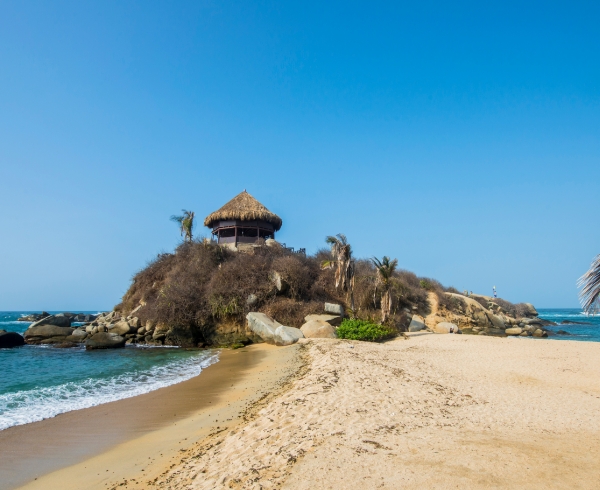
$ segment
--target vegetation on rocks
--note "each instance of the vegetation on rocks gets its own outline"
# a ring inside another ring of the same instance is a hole
[[[167,342],[173,345],[220,345],[243,344],[260,340],[245,321],[249,312],[265,313],[283,326],[301,328],[308,315],[322,314],[324,303],[341,304],[350,317],[337,330],[338,337],[365,340],[378,340],[407,330],[414,316],[418,315],[437,322],[450,321],[471,333],[479,333],[481,326],[486,334],[504,334],[504,329],[511,327],[525,328],[525,324],[511,320],[505,316],[526,317],[528,305],[516,305],[497,299],[491,305],[488,297],[465,298],[455,288],[445,288],[435,279],[418,277],[412,272],[397,269],[398,260],[389,258],[365,260],[353,258],[351,248],[344,234],[326,237],[331,249],[323,249],[312,255],[296,253],[278,245],[259,244],[245,252],[236,252],[206,240],[185,239],[174,252],[160,254],[133,277],[131,286],[114,312],[124,318],[135,317],[142,327],[133,341]]]
[[[390,261],[384,280],[372,260],[353,260],[350,246],[343,235],[336,235],[335,240],[328,240],[333,250],[323,249],[312,255],[297,254],[279,246],[258,246],[246,253],[235,252],[211,242],[199,240],[187,240],[180,244],[174,252],[160,254],[133,277],[132,284],[115,310],[125,316],[139,306],[135,314],[144,325],[148,322],[192,338],[194,343],[215,344],[245,343],[255,340],[246,327],[245,316],[252,311],[265,313],[284,325],[299,328],[307,315],[323,313],[323,302],[342,304],[354,318],[367,321],[381,316],[382,301],[385,311],[385,324],[396,332],[405,331],[414,313],[426,315],[430,308],[427,295],[428,291],[421,286],[421,281],[425,279],[443,302],[445,289],[436,281],[420,278],[411,272],[396,269],[394,261]]]

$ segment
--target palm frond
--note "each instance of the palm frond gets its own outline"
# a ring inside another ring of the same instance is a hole
[[[581,305],[585,312],[589,312],[593,310],[600,296],[600,255],[597,255],[592,262],[588,271],[584,275],[580,277],[576,285],[582,289],[579,294]]]

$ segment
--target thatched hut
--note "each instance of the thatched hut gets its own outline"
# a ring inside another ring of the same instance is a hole
[[[212,229],[212,234],[219,244],[227,244],[236,248],[241,244],[253,244],[260,240],[275,239],[275,232],[282,227],[282,220],[244,190],[239,194],[219,209],[206,217],[204,225]]]

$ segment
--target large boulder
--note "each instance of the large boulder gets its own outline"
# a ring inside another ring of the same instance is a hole
[[[297,342],[300,338],[305,338],[301,330],[293,327],[288,327],[282,325],[275,330],[274,337],[275,344],[279,346],[284,346],[293,344]]]
[[[46,325],[53,325],[59,327],[71,327],[71,318],[62,314],[56,315],[49,315],[36,322],[32,324],[29,328],[41,326]]]
[[[537,317],[538,313],[534,306],[530,303],[523,303],[524,311],[525,316],[530,317]]]
[[[2,330],[0,333],[0,348],[11,348],[21,346],[25,344],[24,338],[19,334],[15,332],[8,332]]]
[[[510,327],[512,328],[508,328],[505,330],[505,334],[510,336],[512,335],[517,336],[522,334],[523,333],[523,329],[519,327]]]
[[[113,325],[109,326],[109,332],[114,333],[120,335],[125,335],[131,332],[135,331],[135,328],[130,325],[127,321],[121,320]]]
[[[250,312],[246,316],[250,330],[260,337],[265,342],[275,344],[275,332],[281,324],[264,313],[256,312]]]
[[[410,332],[416,332],[425,329],[425,323],[423,317],[414,314],[409,325],[408,330]]]
[[[326,315],[310,314],[305,317],[305,322],[309,322],[313,320],[318,320],[326,322],[332,326],[336,327],[340,325],[343,320],[342,316],[334,315]]]
[[[124,347],[126,340],[124,337],[114,333],[103,332],[99,332],[92,336],[87,339],[85,343],[86,349],[89,350],[101,349],[118,348]]]
[[[337,315],[341,317],[345,316],[344,315],[344,309],[342,305],[330,303],[325,303],[325,312],[330,314]]]
[[[487,312],[487,316],[489,320],[493,326],[493,328],[500,329],[505,329],[506,327],[504,322],[501,317],[493,313],[489,312]]]
[[[28,328],[24,334],[25,341],[30,344],[49,343],[57,343],[64,342],[67,337],[71,336],[75,329],[68,327],[64,327],[52,325],[43,325],[33,326],[33,325]]]
[[[454,324],[449,322],[439,322],[431,329],[436,333],[444,334],[451,333],[461,333],[461,332],[457,325]]]
[[[319,320],[311,320],[303,325],[300,330],[306,338],[337,338],[335,330],[329,323]]]
[[[83,342],[83,341],[87,336],[88,335],[85,329],[75,329],[69,338],[77,339],[79,342]]]

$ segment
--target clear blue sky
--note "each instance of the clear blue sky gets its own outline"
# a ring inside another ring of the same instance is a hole
[[[540,307],[577,307],[576,279],[600,250],[598,217],[600,165],[600,10],[598,2],[279,2],[23,1],[0,2],[0,310],[37,309],[107,309],[118,302],[133,274],[158,252],[172,250],[181,238],[169,216],[186,207],[202,218],[245,188],[285,222],[278,238],[290,245],[316,251],[329,233],[345,232],[359,257],[390,255],[403,267],[455,287],[489,294],[494,284],[502,297],[515,302],[530,301]]]

